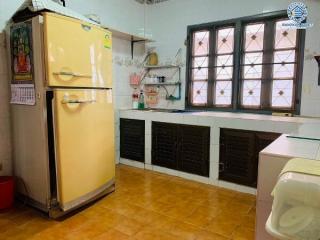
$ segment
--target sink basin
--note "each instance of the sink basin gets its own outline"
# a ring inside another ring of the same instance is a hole
[[[149,108],[147,109],[139,109],[139,111],[152,112],[168,112],[169,113],[173,111],[170,109],[155,109]]]
[[[197,111],[191,110],[187,110],[171,109],[161,109],[149,108],[147,109],[142,109],[139,111],[154,112],[158,112],[173,113],[190,113],[195,112]]]
[[[195,112],[197,111],[191,110],[172,110],[172,113],[190,113]]]

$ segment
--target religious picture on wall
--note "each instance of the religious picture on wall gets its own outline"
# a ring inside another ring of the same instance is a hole
[[[13,83],[21,83],[23,84],[33,82],[33,63],[32,40],[32,26],[31,22],[23,22],[15,25],[11,27],[10,31],[11,51],[11,57],[12,79]]]
[[[32,22],[31,21],[27,22],[19,23],[13,25],[10,30],[10,39],[11,61],[12,80],[11,81],[11,104],[34,105],[36,104],[35,92],[34,77],[33,60],[32,37]]]

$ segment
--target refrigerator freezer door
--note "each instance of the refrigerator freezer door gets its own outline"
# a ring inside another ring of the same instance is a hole
[[[111,32],[99,27],[74,19],[50,13],[44,13],[44,34],[45,56],[47,74],[46,77],[48,85],[55,87],[77,87],[112,88],[112,46]]]
[[[98,194],[113,183],[115,175],[114,148],[114,118],[112,102],[112,90],[63,90],[59,89],[54,91],[54,112],[55,130],[57,175],[58,193],[58,200],[62,209],[66,211],[75,207],[87,201],[91,198]]]

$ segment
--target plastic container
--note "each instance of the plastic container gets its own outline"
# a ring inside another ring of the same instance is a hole
[[[134,109],[138,109],[139,93],[137,89],[138,88],[135,88],[133,93],[132,96],[132,108]]]
[[[280,177],[276,186],[273,192],[274,198],[272,209],[272,212],[266,225],[266,230],[272,235],[278,239],[289,240],[293,239],[298,240],[320,240],[320,234],[320,176],[291,172],[287,172]],[[306,160],[306,165],[310,160]]]
[[[148,61],[148,65],[153,66],[159,65],[158,64],[158,56],[156,52],[152,52],[149,54]]]
[[[130,85],[137,86],[140,84],[141,76],[136,73],[134,73],[130,75]]]
[[[3,210],[11,208],[13,206],[14,198],[14,179],[15,178],[11,177],[0,176],[0,210]]]

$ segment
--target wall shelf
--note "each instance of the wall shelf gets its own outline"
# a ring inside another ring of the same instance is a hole
[[[170,64],[168,65],[146,65],[143,67],[147,70],[146,75],[152,70],[161,69],[173,69],[173,68],[177,69],[178,75],[178,82],[172,82],[154,83],[144,83],[145,86],[156,86],[164,88],[167,93],[166,100],[173,101],[181,100],[181,67],[177,65]],[[178,86],[178,96],[174,96],[171,94],[169,94],[167,89],[166,86]]]
[[[128,33],[124,32],[114,29],[104,26],[102,27],[112,32],[112,35],[117,38],[125,40],[130,41],[131,45],[131,55],[133,60],[134,51],[134,47],[136,43],[143,43],[154,42],[154,40],[147,38],[136,35],[135,35]]]

